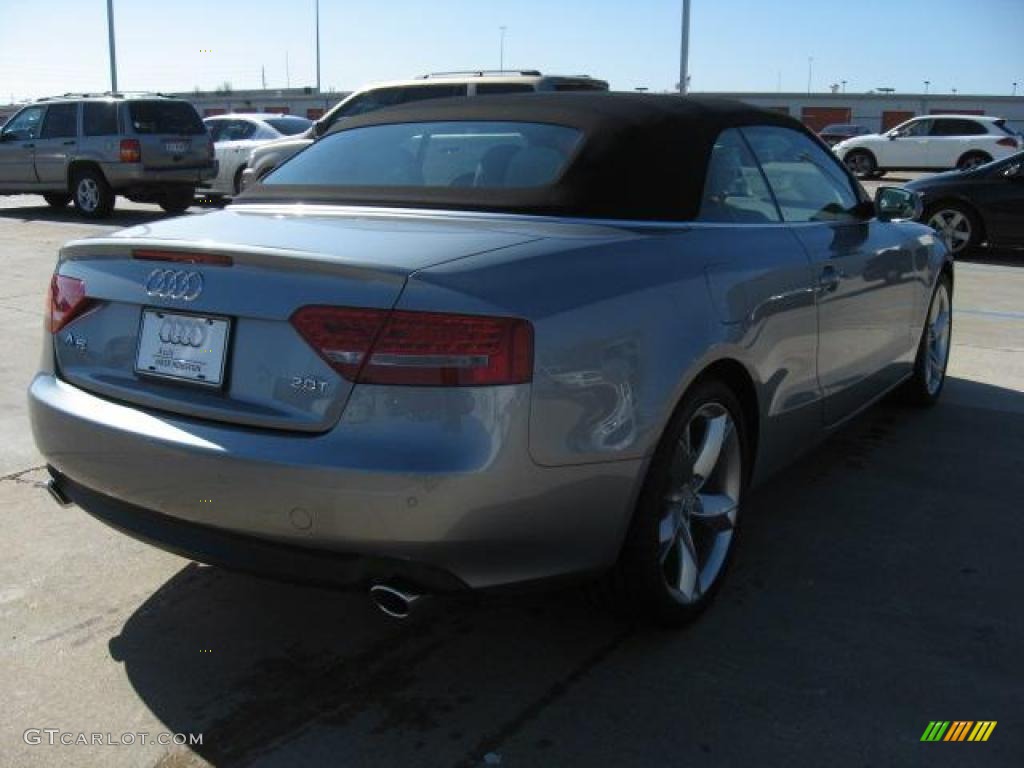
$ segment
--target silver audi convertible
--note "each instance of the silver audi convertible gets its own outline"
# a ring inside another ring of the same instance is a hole
[[[632,94],[534,94],[418,103],[353,118],[282,166],[225,210],[147,224],[63,247],[52,279],[43,362],[28,391],[35,439],[50,468],[52,495],[143,541],[200,561],[288,579],[367,589],[384,611],[403,617],[422,595],[531,585],[584,576],[614,587],[605,591],[647,621],[678,626],[700,613],[722,583],[749,492],[758,482],[882,396],[898,387],[909,402],[932,404],[941,393],[950,346],[953,263],[943,243],[914,219],[921,207],[914,192],[883,187],[872,201],[820,140],[786,116],[720,100]]]

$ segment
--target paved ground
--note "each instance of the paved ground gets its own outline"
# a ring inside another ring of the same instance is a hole
[[[113,533],[75,508],[59,509],[36,484],[44,477],[31,443],[23,405],[25,386],[35,368],[44,291],[57,247],[67,239],[159,217],[156,207],[124,205],[110,226],[82,224],[73,213],[53,214],[32,197],[0,199],[0,315],[6,343],[0,366],[0,510],[4,520],[0,566],[1,687],[5,713],[0,722],[0,765],[425,765],[429,766],[894,765],[1020,766],[1024,761],[1024,557],[1024,254],[979,252],[959,264],[951,377],[942,404],[926,413],[883,403],[758,493],[748,511],[736,567],[713,609],[692,629],[679,633],[636,630],[611,622],[578,591],[481,603],[437,603],[410,623],[396,624],[377,614],[363,597],[280,585],[191,564]],[[26,728],[107,733],[172,731],[203,733],[203,744],[190,750],[155,746],[49,746],[24,743]],[[918,738],[933,719],[998,720],[986,744],[921,744]]]

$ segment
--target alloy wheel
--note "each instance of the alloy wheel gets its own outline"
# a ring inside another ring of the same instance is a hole
[[[955,254],[964,250],[970,242],[973,235],[971,219],[964,213],[956,209],[942,209],[935,212],[928,220],[928,225],[942,236],[951,252]]]
[[[675,448],[670,469],[669,489],[663,499],[663,509],[658,531],[659,562],[665,583],[676,598],[685,604],[695,603],[708,591],[722,572],[734,535],[742,483],[742,453],[738,434],[730,412],[721,403],[711,402],[701,406],[690,419]]]
[[[924,362],[924,372],[925,384],[929,395],[934,395],[942,384],[948,359],[951,330],[951,307],[948,289],[944,282],[940,282],[936,290],[929,315],[927,330],[926,345],[927,358]]]
[[[92,178],[86,177],[79,180],[76,190],[76,204],[82,211],[91,213],[96,210],[99,204],[100,196],[100,191],[97,182]]]

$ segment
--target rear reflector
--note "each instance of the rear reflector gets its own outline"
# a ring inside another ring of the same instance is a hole
[[[120,142],[120,161],[123,163],[136,163],[141,161],[141,145],[139,141],[134,139],[122,139]]]
[[[1018,139],[1010,137],[1000,138],[996,143],[1000,146],[1003,146],[1015,148],[1018,148],[1019,144]]]
[[[218,254],[155,250],[133,250],[132,259],[208,265],[215,266],[232,266],[233,260],[231,256],[223,254]]]
[[[292,324],[309,344],[335,369],[349,380],[361,383],[431,386],[476,386],[525,383],[532,379],[533,328],[528,321],[514,318],[408,311],[394,311],[317,306],[299,309],[291,318]]]
[[[51,281],[48,297],[48,329],[50,333],[56,333],[96,303],[87,297],[85,283],[78,279],[58,274],[54,274]]]

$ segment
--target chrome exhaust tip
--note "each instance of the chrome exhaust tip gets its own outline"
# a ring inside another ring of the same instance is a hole
[[[73,502],[60,487],[56,479],[52,478],[45,484],[46,489],[51,497],[62,507],[67,507],[72,506]]]
[[[398,619],[404,619],[409,617],[413,611],[422,600],[424,596],[418,593],[401,590],[385,584],[375,584],[369,590],[370,596],[377,608],[390,617]]]

